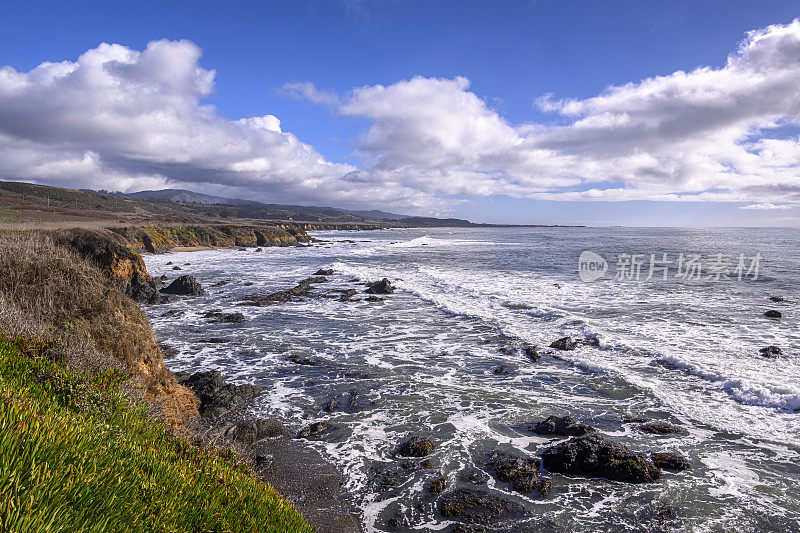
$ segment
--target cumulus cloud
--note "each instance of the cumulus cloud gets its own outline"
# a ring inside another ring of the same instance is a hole
[[[548,94],[532,100],[538,108],[559,118],[551,123],[511,123],[472,91],[468,79],[416,77],[389,85],[363,86],[341,95],[319,89],[309,82],[284,84],[283,93],[330,107],[338,114],[365,118],[370,124],[359,140],[360,165],[328,161],[312,147],[282,129],[279,118],[269,115],[229,121],[204,102],[214,89],[214,71],[199,66],[200,49],[188,41],[155,41],[142,52],[104,43],[72,62],[44,63],[27,73],[0,67],[0,174],[13,178],[127,190],[178,185],[278,201],[418,207],[424,210],[438,209],[453,198],[499,195],[547,200],[741,202],[745,209],[783,209],[800,204],[800,136],[785,134],[800,127],[800,21],[751,31],[720,67],[702,67],[612,87],[589,99],[570,99]]]
[[[422,193],[399,184],[390,191],[372,181],[352,182],[345,177],[357,170],[354,166],[328,161],[312,147],[281,129],[279,118],[269,115],[230,121],[202,102],[213,91],[215,71],[199,67],[200,49],[189,41],[153,41],[142,52],[115,44],[103,44],[83,54],[75,62],[43,63],[29,72],[19,72],[10,67],[0,67],[0,176],[77,187],[92,187],[121,190],[176,186],[254,195],[263,199],[362,204],[365,198],[411,205],[426,203]]]
[[[701,67],[609,88],[598,96],[582,100],[558,99],[550,93],[534,100],[541,111],[561,115],[560,125],[511,124],[469,90],[468,79],[415,78],[388,86],[359,87],[339,105],[341,114],[367,117],[373,123],[360,142],[369,160],[368,172],[383,179],[401,175],[416,188],[439,194],[506,194],[519,197],[559,200],[766,201],[800,203],[800,182],[796,173],[800,162],[800,137],[774,137],[775,128],[798,125],[800,121],[800,22],[774,26],[750,32],[721,68]]]

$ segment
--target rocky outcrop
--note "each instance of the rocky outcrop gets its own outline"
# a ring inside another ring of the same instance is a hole
[[[249,384],[239,385],[226,382],[219,371],[212,371],[203,371],[192,374],[180,373],[176,375],[180,383],[193,391],[200,400],[199,413],[204,416],[213,417],[223,414],[228,411],[242,406],[263,392],[261,387]]]
[[[318,438],[333,428],[328,422],[321,421],[321,422],[312,423],[298,433],[297,438],[303,439],[307,439]]]
[[[369,284],[367,290],[366,288],[365,293],[372,294],[391,294],[394,292],[394,288],[391,283],[387,278],[383,278],[382,280]]]
[[[521,457],[496,451],[489,455],[486,467],[499,481],[511,483],[514,490],[523,493],[535,492],[537,496],[543,496],[548,493],[552,485],[552,481],[539,475],[540,460],[535,458]]]
[[[774,310],[769,310],[764,313],[764,317],[778,319],[782,317],[782,313],[780,311]]]
[[[299,283],[293,288],[264,295],[258,294],[246,297],[244,300],[245,305],[260,306],[265,306],[280,303],[287,302],[295,298],[308,296],[311,289],[312,282],[307,279]]]
[[[161,289],[160,292],[164,294],[169,294],[189,296],[196,296],[205,294],[205,292],[195,278],[190,275],[182,275],[171,282],[169,286]]]
[[[528,429],[536,434],[550,436],[583,436],[595,432],[594,428],[588,425],[579,423],[569,415],[561,417],[552,415],[545,419],[529,426]]]
[[[52,236],[57,244],[72,249],[85,259],[96,264],[111,281],[118,285],[126,295],[137,301],[154,301],[157,297],[157,281],[148,273],[141,257],[130,249],[126,242],[110,231],[99,230],[75,229],[55,232]]]
[[[559,339],[550,344],[550,347],[558,350],[565,351],[569,351],[573,350],[577,347],[579,343],[571,337],[567,336]]]
[[[651,434],[658,435],[665,435],[678,433],[678,428],[670,424],[661,422],[649,422],[639,426],[640,431]]]
[[[659,468],[666,470],[679,471],[691,469],[691,463],[682,455],[676,452],[653,452],[650,457],[653,463]]]
[[[661,477],[661,472],[651,461],[640,454],[633,452],[626,446],[609,440],[596,433],[581,437],[574,437],[567,441],[548,448],[541,454],[544,468],[549,471],[573,476],[600,477],[611,480],[632,483],[642,483],[655,481]]]
[[[398,456],[405,457],[424,457],[432,453],[435,447],[433,440],[419,436],[412,436],[400,445],[396,453]]]
[[[530,515],[521,505],[505,498],[494,496],[482,491],[467,489],[459,489],[443,496],[441,500],[440,510],[442,517],[454,519],[472,524],[476,524],[489,526],[497,522],[511,519],[518,520]]]
[[[763,357],[772,358],[778,357],[782,355],[782,351],[779,347],[774,345],[770,345],[759,350],[760,353]]]

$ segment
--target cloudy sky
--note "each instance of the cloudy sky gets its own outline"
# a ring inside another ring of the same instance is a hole
[[[129,191],[176,187],[264,201],[381,209],[406,213],[455,216],[489,222],[649,225],[800,225],[800,23],[795,2],[559,2],[552,0],[493,2],[310,0],[306,2],[238,3],[138,4],[109,10],[92,3],[55,6],[33,2],[5,5],[0,32],[0,177],[61,186]]]

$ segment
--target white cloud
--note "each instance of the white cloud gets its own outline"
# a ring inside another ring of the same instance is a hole
[[[230,121],[202,102],[214,89],[214,71],[199,67],[200,49],[189,41],[153,41],[141,52],[118,45],[103,44],[81,55],[75,62],[43,63],[29,72],[19,72],[10,67],[0,67],[0,176],[60,185],[125,190],[173,186],[220,191],[278,201],[297,201],[362,205],[366,197],[376,203],[389,202],[401,205],[433,205],[420,192],[398,184],[390,188],[371,181],[355,182],[345,179],[356,167],[328,161],[311,147],[281,129],[279,119],[271,115]]]
[[[792,205],[783,204],[763,203],[758,204],[752,204],[740,207],[740,209],[751,210],[786,210],[795,207]]]
[[[214,71],[199,67],[200,49],[188,41],[154,41],[143,52],[108,43],[88,51],[74,62],[44,63],[27,73],[0,67],[0,175],[72,186],[129,189],[177,186],[270,200],[349,205],[415,206],[427,210],[439,209],[455,196],[507,195],[533,199],[610,201],[629,200],[749,202],[745,209],[779,209],[800,204],[800,136],[775,133],[800,128],[800,21],[751,31],[720,68],[701,67],[609,88],[595,97],[579,100],[546,95],[534,100],[541,111],[559,114],[558,125],[534,123],[512,124],[469,89],[469,80],[417,77],[392,84],[360,87],[345,96],[318,89],[309,82],[285,84],[282,92],[334,108],[338,114],[365,118],[371,123],[358,142],[363,165],[332,162],[282,128],[274,115],[227,120],[204,102],[214,89]]]

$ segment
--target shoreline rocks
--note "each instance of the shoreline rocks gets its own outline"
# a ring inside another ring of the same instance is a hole
[[[772,358],[778,357],[782,355],[782,349],[775,345],[771,345],[760,349],[759,352],[763,357]]]
[[[651,461],[640,454],[633,452],[625,445],[611,441],[598,434],[594,433],[581,437],[573,437],[567,441],[548,448],[541,454],[543,465],[548,471],[567,475],[587,477],[597,477],[629,483],[643,483],[655,481],[661,477],[661,472]]]
[[[584,436],[596,432],[595,428],[588,425],[579,423],[569,415],[561,417],[552,415],[547,418],[532,425],[528,426],[528,430],[539,435],[551,436],[551,435],[564,437],[569,436],[577,437],[578,436]]]
[[[419,436],[412,436],[400,445],[395,454],[402,457],[424,457],[431,454],[436,446],[433,440]]]
[[[160,290],[161,293],[166,294],[170,294],[186,296],[196,296],[205,294],[205,292],[195,278],[190,275],[182,275],[171,282],[169,286]]]
[[[186,373],[175,373],[178,382],[193,391],[200,401],[199,411],[202,416],[215,417],[245,404],[259,395],[264,390],[260,386],[248,384],[238,385],[226,382],[218,370],[196,372],[190,375]]]
[[[395,290],[388,278],[383,278],[382,280],[369,284],[368,287],[364,292],[368,294],[392,294]]]
[[[691,463],[682,455],[676,452],[653,452],[650,456],[651,460],[657,467],[665,470],[678,471],[687,470],[691,468]]]
[[[535,458],[521,457],[496,451],[490,454],[485,467],[500,481],[511,483],[513,490],[522,493],[536,492],[536,496],[543,497],[548,493],[552,485],[552,481],[539,475],[540,460]]]

